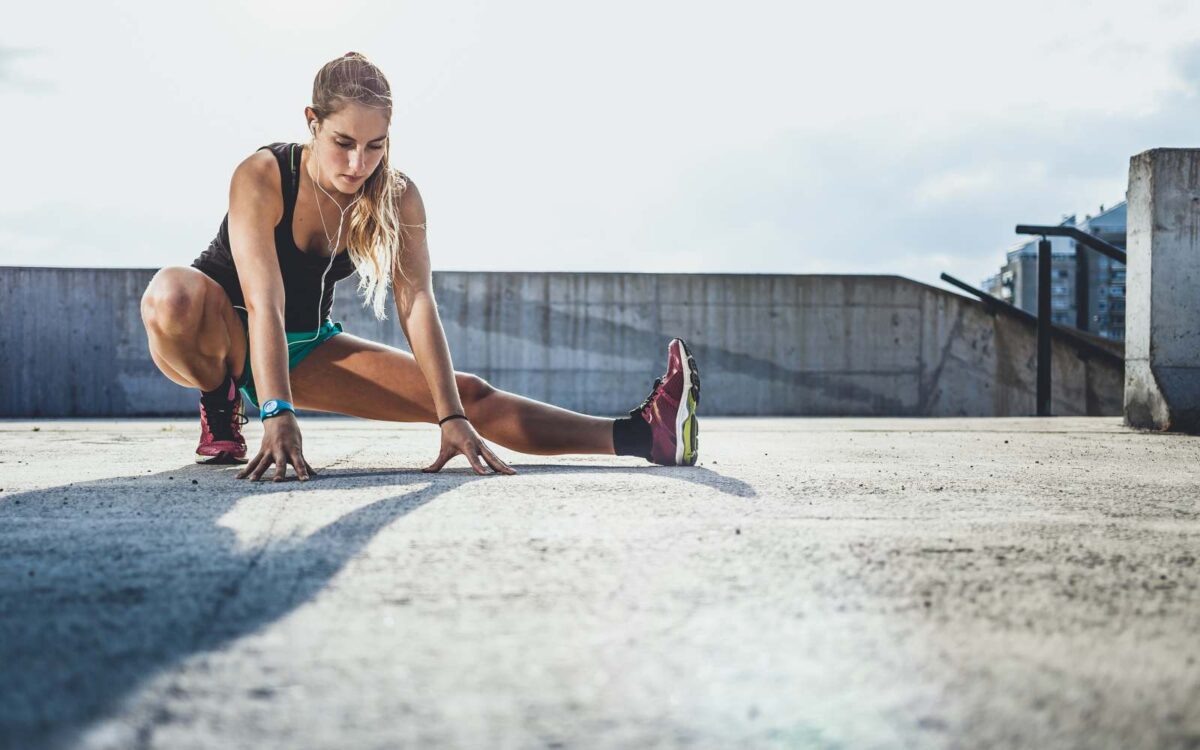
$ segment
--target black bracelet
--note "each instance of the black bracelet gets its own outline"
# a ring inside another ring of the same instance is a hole
[[[444,418],[439,421],[439,426],[442,426],[446,422],[450,420],[458,418],[469,421],[465,415],[461,414],[451,414]]]

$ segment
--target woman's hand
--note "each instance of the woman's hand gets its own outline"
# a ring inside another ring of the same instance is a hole
[[[277,466],[273,482],[284,481],[287,464],[291,463],[300,481],[306,481],[316,473],[303,457],[301,433],[294,413],[286,411],[264,421],[264,432],[259,452],[236,477],[240,479],[249,477],[256,482],[273,463]]]
[[[471,424],[466,419],[453,419],[444,423],[441,428],[441,449],[436,461],[422,471],[427,472],[438,472],[450,458],[461,453],[467,458],[476,474],[482,475],[488,473],[480,460],[481,456],[496,473],[515,474],[514,470],[498,458],[476,432]]]

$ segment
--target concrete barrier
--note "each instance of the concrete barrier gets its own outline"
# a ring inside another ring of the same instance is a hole
[[[1156,149],[1131,157],[1128,198],[1127,345],[1129,349],[1124,394],[1126,423],[1132,427],[1200,433],[1200,232],[1200,149]]]
[[[1005,416],[1034,414],[1036,339],[1031,325],[990,313],[976,300],[894,275],[792,275],[442,272],[435,274],[435,292],[457,370],[479,374],[498,387],[583,412],[615,416],[639,404],[665,366],[665,346],[671,336],[685,337],[698,361],[703,384],[701,413],[717,415]],[[0,267],[0,297],[9,316],[0,332],[0,417],[194,414],[198,393],[172,384],[151,364],[137,303],[154,270]],[[1054,343],[1053,412],[1062,415],[1120,415],[1122,408],[1122,366],[1058,340]],[[354,296],[354,278],[341,283],[333,315],[353,334],[407,349],[396,320],[375,321]],[[1119,353],[1120,348],[1097,338],[1097,343]]]

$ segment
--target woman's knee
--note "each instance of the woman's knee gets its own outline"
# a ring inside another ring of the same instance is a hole
[[[484,379],[476,375],[468,373],[456,373],[456,382],[460,396],[465,408],[469,409],[473,403],[474,404],[497,391]]]
[[[168,335],[185,331],[194,331],[199,325],[204,313],[206,291],[202,283],[187,269],[180,267],[166,267],[157,272],[146,289],[141,300],[141,313],[146,329]]]

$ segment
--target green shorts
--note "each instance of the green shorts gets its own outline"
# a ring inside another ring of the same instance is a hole
[[[342,322],[332,322],[327,317],[318,331],[298,332],[285,332],[288,348],[288,370],[292,370],[312,352],[320,344],[343,331]],[[234,308],[241,320],[246,335],[247,349],[243,372],[237,380],[237,386],[249,401],[258,409],[259,405],[252,375],[247,314],[244,310]]]

